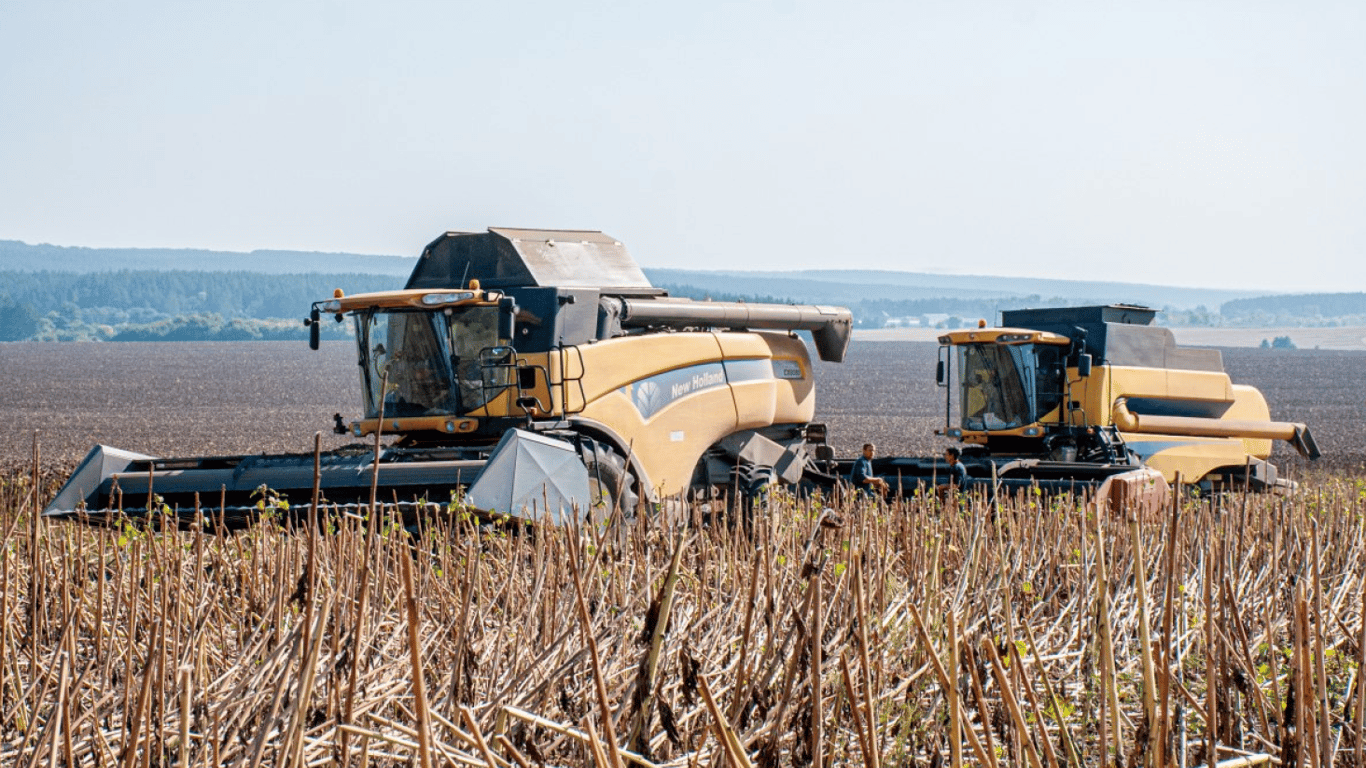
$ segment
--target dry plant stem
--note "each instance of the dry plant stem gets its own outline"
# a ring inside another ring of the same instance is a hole
[[[858,619],[858,647],[865,699],[864,710],[869,726],[869,737],[872,762],[872,768],[881,768],[881,754],[880,742],[873,731],[872,723],[875,722],[879,708],[874,686],[868,636],[868,623],[870,615],[865,588],[864,561],[861,550],[855,562],[854,572],[855,602]]]
[[[1209,548],[1205,554],[1205,577],[1203,583],[1203,603],[1205,619],[1204,648],[1206,671],[1206,693],[1205,712],[1206,734],[1206,752],[1208,767],[1213,768],[1217,762],[1218,726],[1218,671],[1216,661],[1216,641],[1212,594],[1215,577],[1214,570],[1216,542],[1211,537]]]
[[[360,593],[355,603],[355,610],[352,615],[350,634],[348,676],[343,708],[343,723],[355,724],[355,700],[361,663],[360,659],[367,642],[365,631],[368,613],[371,576],[372,548],[363,545],[360,549],[361,568],[359,577]],[[339,743],[340,762],[344,766],[349,765],[349,732],[343,731],[340,736]]]
[[[930,660],[935,673],[941,687],[946,689],[954,684],[944,668],[937,655],[919,612],[913,604],[907,604],[908,611],[915,624],[923,649]],[[989,747],[984,750],[975,732],[968,723],[963,723],[963,731],[967,737],[970,744],[981,765],[989,765],[996,768],[997,764],[993,750]]]
[[[1096,504],[1097,617],[1099,633],[1098,643],[1101,656],[1101,677],[1105,710],[1109,718],[1102,716],[1101,747],[1103,760],[1108,760],[1107,741],[1107,725],[1109,740],[1116,744],[1116,751],[1120,751],[1122,740],[1120,728],[1120,709],[1116,678],[1116,670],[1113,652],[1113,638],[1111,626],[1109,568],[1106,557],[1104,526],[1102,519],[1108,512],[1108,505]]]
[[[1324,641],[1324,623],[1327,619],[1322,600],[1323,591],[1321,575],[1321,559],[1319,529],[1318,521],[1314,520],[1311,526],[1311,534],[1313,543],[1312,552],[1313,599],[1315,620],[1314,645],[1315,679],[1319,711],[1319,753],[1327,763],[1332,763],[1333,748],[1330,733],[1331,712],[1328,699],[1329,690],[1325,666]]]
[[[950,611],[947,616],[949,644],[949,669],[953,672],[946,689],[949,711],[949,740],[951,768],[959,768],[962,764],[962,713],[957,679],[961,668],[959,655],[958,626],[955,612]]]
[[[1314,678],[1311,649],[1312,645],[1309,623],[1309,605],[1302,583],[1297,591],[1296,604],[1297,640],[1294,656],[1298,674],[1300,726],[1297,734],[1309,764],[1315,766],[1319,765],[1319,750],[1317,742],[1317,730],[1315,726],[1317,696],[1314,692]]]
[[[29,594],[30,598],[29,615],[30,655],[31,663],[37,665],[39,657],[39,638],[44,629],[42,621],[45,598],[45,583],[40,576],[41,572],[40,549],[43,531],[39,493],[40,461],[39,432],[34,430],[32,442],[32,472],[30,482],[31,501],[28,505],[28,512],[30,520],[30,573]]]
[[[499,734],[493,739],[510,759],[514,763],[520,768],[531,768],[531,762],[515,746],[505,735]]]
[[[873,759],[869,741],[870,735],[865,727],[864,718],[856,699],[857,692],[850,671],[847,657],[842,655],[840,659],[840,670],[845,692],[849,699],[851,718],[865,768],[871,768]]]
[[[824,746],[822,713],[823,707],[822,680],[821,681],[823,646],[822,639],[824,631],[823,619],[822,579],[819,567],[810,582],[813,597],[810,621],[812,629],[809,636],[810,648],[810,681],[811,691],[810,754],[813,768],[822,768]]]
[[[306,580],[308,593],[305,602],[304,627],[311,627],[313,615],[314,602],[317,595],[317,579],[316,556],[319,519],[318,507],[320,500],[322,432],[315,432],[314,437],[313,471],[311,500],[307,522]],[[305,647],[310,646],[310,638],[305,633],[304,642]]]
[[[490,749],[479,727],[477,719],[473,711],[468,707],[462,705],[459,709],[466,727],[475,740],[477,749],[490,766],[497,766],[499,763]]]
[[[1024,753],[1031,768],[1042,768],[1041,761],[1029,737],[1030,730],[1013,690],[1005,669],[993,643],[987,638],[983,638],[982,646],[985,654],[990,662],[1001,693],[1002,700],[1017,732],[1019,745]]]
[[[290,766],[304,766],[303,743],[316,675],[324,628],[331,614],[332,605],[330,597],[324,604],[316,619],[317,625],[300,637],[311,639],[311,644],[307,646],[302,664],[303,670],[301,681],[295,701],[295,709],[289,734],[285,742],[290,750],[286,764]],[[304,630],[310,629],[305,625]]]
[[[1020,686],[1025,694],[1037,732],[1038,740],[1043,748],[1044,758],[1050,768],[1058,768],[1058,763],[1052,740],[1048,732],[1046,722],[1037,700],[1033,687],[1024,679],[1026,675],[1024,663],[1016,645],[1012,644],[1009,648],[1009,654],[1012,659],[1013,667],[1018,673],[1022,681]]]
[[[420,616],[417,599],[414,589],[412,570],[412,555],[406,556],[401,554],[399,558],[402,564],[401,568],[407,617],[407,634],[412,666],[412,686],[417,709],[419,753],[421,768],[432,768],[430,717],[428,711],[420,635]]]
[[[191,764],[190,726],[192,715],[191,707],[192,695],[193,667],[183,666],[179,670],[180,706],[180,758],[179,765],[183,768],[189,768]]]
[[[586,745],[590,742],[586,731],[570,727],[512,706],[504,706],[501,711],[514,718],[569,738]],[[621,753],[624,759],[643,768],[657,768],[656,764],[640,755],[624,749]]]
[[[1052,709],[1058,724],[1059,736],[1062,742],[1068,766],[1080,766],[1082,762],[1078,751],[1062,714],[1063,710],[1060,699],[1055,692],[1044,665],[1040,658],[1040,652],[1029,623],[1025,621],[1024,628],[1027,642],[1033,656],[1037,674],[1042,681]]]
[[[1366,589],[1362,589],[1362,599],[1359,617],[1357,675],[1357,684],[1355,713],[1355,761],[1357,766],[1366,765],[1362,758],[1366,748],[1362,739],[1366,736]]]
[[[1269,765],[1275,764],[1279,762],[1269,754],[1258,754],[1241,756],[1222,761],[1216,763],[1217,768],[1250,768],[1254,766]]]
[[[1162,731],[1158,718],[1156,693],[1157,689],[1152,654],[1151,627],[1147,594],[1148,589],[1140,524],[1135,511],[1130,518],[1130,530],[1135,589],[1138,611],[1138,639],[1143,682],[1142,695],[1143,713],[1148,729],[1148,740],[1145,751],[1145,765],[1161,765],[1161,743]]]
[[[595,768],[612,768],[612,764],[602,746],[601,740],[590,718],[585,716],[582,723],[584,730],[587,734],[589,751]]]
[[[960,648],[967,666],[973,695],[976,708],[985,723],[985,718],[989,708],[980,676],[978,672],[978,664],[971,642],[960,642]],[[991,727],[987,727],[982,730],[986,756],[990,759],[985,764],[997,768],[996,749]],[[975,731],[971,729],[970,721],[965,716],[962,725],[971,743],[975,738]],[[983,758],[979,751],[978,758]]]
[[[634,715],[627,743],[633,751],[643,752],[648,744],[646,733],[654,703],[653,695],[656,687],[656,677],[665,634],[670,621],[674,594],[685,541],[683,533],[675,535],[674,552],[656,603],[658,607],[644,665],[644,674],[640,677],[637,698],[640,704]]]
[[[739,684],[735,686],[729,714],[731,720],[738,718],[748,698],[752,683],[753,672],[748,663],[748,654],[753,626],[753,616],[755,608],[760,569],[763,561],[763,551],[756,551],[749,581],[749,588],[739,654],[740,665],[738,678]]]
[[[623,768],[615,735],[610,702],[601,669],[601,665],[596,642],[593,636],[592,620],[587,608],[577,556],[572,554],[568,559],[575,589],[576,604],[591,662],[597,699],[603,723],[604,735],[608,743],[608,752],[612,768]]]
[[[726,719],[716,702],[711,692],[709,683],[706,677],[699,677],[699,688],[707,708],[716,725],[717,737],[732,766],[736,768],[753,768],[748,755],[730,723]]]

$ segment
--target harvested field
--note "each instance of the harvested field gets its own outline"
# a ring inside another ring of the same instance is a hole
[[[993,510],[980,500],[952,510],[924,498],[881,507],[835,499],[812,505],[776,497],[751,527],[634,524],[591,530],[538,532],[479,528],[456,509],[415,540],[382,517],[334,519],[318,537],[266,525],[233,537],[45,522],[31,516],[95,441],[158,455],[309,450],[320,428],[328,446],[346,441],[327,432],[332,412],[354,413],[357,381],[348,345],[242,344],[0,345],[0,411],[6,425],[0,493],[0,764],[7,765],[912,765],[1067,765],[1204,763],[1256,752],[1296,766],[1361,765],[1366,544],[1361,397],[1354,384],[1366,356],[1349,352],[1224,350],[1231,375],[1264,391],[1277,418],[1310,422],[1328,459],[1313,472],[1284,452],[1275,461],[1308,480],[1296,497],[1182,499],[1178,516],[1132,524],[1119,514],[1097,515],[1078,499],[1016,500]],[[933,454],[945,443],[931,432],[942,420],[933,343],[856,344],[847,364],[818,366],[822,417],[843,456],[870,438],[886,453]],[[40,429],[41,455],[33,469],[33,429]]]
[[[0,764],[109,766],[940,765],[1043,766],[1082,765],[1362,765],[1366,630],[1366,485],[1324,480],[1297,497],[1186,499],[1153,520],[1133,522],[1070,498],[942,507],[938,501],[797,503],[776,495],[747,526],[706,525],[698,517],[673,529],[647,520],[580,531],[480,528],[458,510],[441,516],[417,539],[382,516],[337,518],[299,533],[268,523],[234,536],[45,522],[30,513],[44,500],[23,475],[9,475],[0,487]]]
[[[96,442],[158,456],[227,454],[311,450],[313,433],[322,429],[326,448],[349,442],[331,433],[333,412],[354,417],[359,407],[359,380],[350,343],[333,341],[314,353],[301,343],[274,342],[166,343],[117,344],[0,344],[0,461],[28,460],[34,429],[40,430],[43,455],[54,465],[72,466]],[[942,391],[934,386],[935,343],[855,342],[845,364],[817,364],[818,418],[827,421],[838,454],[852,457],[864,441],[874,441],[882,454],[937,454],[946,442],[932,433],[942,425]],[[1224,348],[1225,364],[1236,382],[1254,385],[1266,395],[1276,419],[1308,422],[1326,456],[1314,468],[1366,474],[1366,398],[1356,385],[1366,366],[1366,352],[1276,351]],[[1310,467],[1284,446],[1278,446],[1274,461],[1298,476]]]

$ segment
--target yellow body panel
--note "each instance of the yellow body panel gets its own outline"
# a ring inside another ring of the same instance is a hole
[[[1233,388],[1235,400],[1224,417],[1229,419],[1270,420],[1270,409],[1262,393],[1253,386],[1234,384]],[[1246,452],[1258,458],[1265,459],[1270,457],[1273,447],[1273,441],[1268,439],[1243,439]]]
[[[1207,438],[1121,433],[1129,447],[1144,458],[1145,464],[1159,471],[1168,482],[1175,482],[1178,477],[1184,482],[1198,482],[1210,473],[1225,467],[1242,467],[1248,459],[1241,440],[1234,438]]]
[[[1100,366],[1095,368],[1086,383],[1088,399],[1088,413],[1092,402],[1107,414],[1114,399],[1121,397],[1137,397],[1218,403],[1227,403],[1233,401],[1233,390],[1229,377],[1223,372],[1177,370],[1160,368]]]
[[[730,359],[746,359],[763,358],[778,361],[778,368],[801,378],[778,378],[731,383],[737,417],[737,429],[751,429],[778,423],[804,423],[814,418],[815,407],[814,382],[805,344],[795,337],[768,333],[717,333],[716,337],[725,356]]]
[[[1086,380],[1078,382],[1075,368],[1069,371],[1073,383],[1073,399],[1081,404],[1089,425],[1113,426],[1112,407],[1118,398],[1140,398],[1228,405],[1220,419],[1231,420],[1265,421],[1270,419],[1269,409],[1260,392],[1252,387],[1232,384],[1226,372],[1111,366],[1097,366]],[[1195,482],[1219,468],[1244,465],[1249,456],[1263,460],[1271,454],[1270,440],[1232,437],[1199,437],[1186,435],[1121,432],[1123,439],[1148,465],[1161,472],[1167,481],[1173,482],[1179,473],[1184,482]]]
[[[811,363],[803,340],[786,334],[753,332],[686,332],[621,337],[548,353],[519,355],[519,364],[541,366],[550,372],[549,387],[540,373],[533,393],[546,408],[535,412],[538,417],[561,415],[589,430],[598,429],[619,440],[643,475],[640,482],[658,495],[671,495],[687,489],[703,452],[735,432],[781,424],[804,424],[814,417],[815,402]],[[523,415],[509,393],[474,415]]]

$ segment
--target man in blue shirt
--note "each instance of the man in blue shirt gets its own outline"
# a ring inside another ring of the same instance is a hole
[[[957,446],[951,446],[945,449],[944,459],[948,465],[944,482],[936,486],[937,495],[942,499],[967,491],[969,484],[969,479],[966,466],[960,461],[961,451]]]
[[[855,489],[867,494],[873,494],[882,495],[888,493],[889,485],[881,478],[874,474],[872,464],[875,448],[874,444],[868,443],[863,446],[862,456],[856,460],[851,471],[850,480]]]

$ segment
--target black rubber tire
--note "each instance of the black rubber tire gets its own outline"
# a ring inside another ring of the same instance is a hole
[[[585,442],[580,451],[588,471],[590,492],[594,500],[593,504],[586,517],[596,520],[606,520],[609,513],[616,513],[626,520],[635,515],[640,499],[637,480],[628,467],[625,458],[609,446],[596,442]]]
[[[733,472],[731,485],[728,490],[731,496],[727,521],[731,527],[738,524],[751,531],[756,512],[761,512],[767,504],[770,486],[774,483],[773,473],[771,467],[752,465],[736,466]]]

